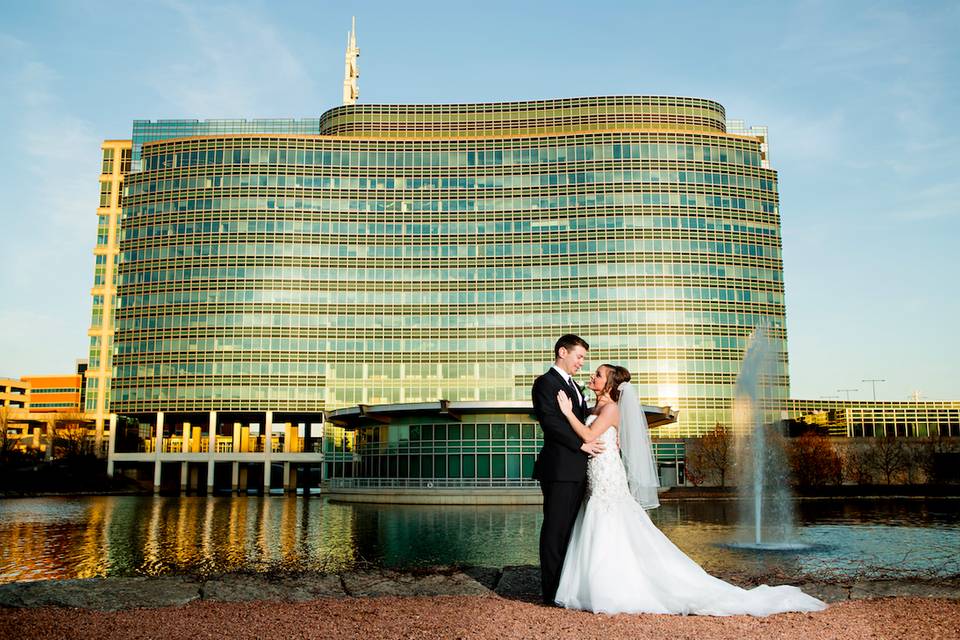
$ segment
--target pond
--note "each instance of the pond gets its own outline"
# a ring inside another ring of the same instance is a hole
[[[541,512],[538,506],[402,506],[340,504],[319,498],[277,497],[113,497],[10,499],[0,501],[0,582],[121,575],[206,574],[240,570],[256,571],[299,570],[339,571],[372,566],[406,567],[452,564],[483,566],[536,565]],[[960,565],[960,499],[833,500],[797,500],[797,539],[811,546],[807,551],[759,554],[725,547],[737,536],[737,502],[692,500],[668,502],[649,513],[656,524],[682,549],[711,572],[722,573],[809,575],[813,577],[872,576],[898,577],[959,575]]]

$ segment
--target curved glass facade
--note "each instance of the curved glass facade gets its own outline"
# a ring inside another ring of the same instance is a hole
[[[358,461],[348,477],[339,477],[329,485],[341,489],[388,488],[404,489],[483,488],[518,488],[539,486],[537,481],[531,479],[535,459],[543,444],[542,434],[529,401],[524,402],[462,403],[447,402],[366,406],[335,411],[328,414],[329,422],[356,434],[354,451],[358,454]],[[683,459],[684,445],[681,440],[666,442],[660,439],[653,447],[654,458],[663,466],[676,469]],[[671,423],[674,417],[655,407],[644,407],[648,422],[658,430]]]
[[[479,486],[538,486],[536,481],[530,480],[536,455],[542,446],[542,434],[528,414],[505,414],[463,415],[456,422],[439,418],[399,419],[396,424],[360,427],[357,434],[357,450],[360,460],[357,467],[357,477],[375,480],[380,487],[395,482],[399,486],[427,481],[435,487],[450,486],[462,487]]]
[[[611,360],[633,371],[644,403],[679,408],[679,422],[661,429],[663,436],[696,435],[729,420],[729,405],[747,336],[762,321],[782,348],[777,395],[788,397],[782,268],[776,172],[768,168],[759,138],[724,133],[721,105],[691,98],[617,97],[477,105],[359,105],[334,108],[319,119],[322,134],[221,134],[148,142],[141,147],[141,170],[125,178],[113,379],[113,410],[121,414],[161,411],[314,411],[394,402],[528,400],[531,381],[547,368],[556,336],[572,330],[591,342],[589,367]]]

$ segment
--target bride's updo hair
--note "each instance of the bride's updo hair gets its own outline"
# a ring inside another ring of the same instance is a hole
[[[609,364],[602,365],[607,371],[607,382],[603,392],[609,395],[611,399],[615,402],[619,400],[620,392],[619,388],[620,384],[631,380],[631,374],[625,367]]]

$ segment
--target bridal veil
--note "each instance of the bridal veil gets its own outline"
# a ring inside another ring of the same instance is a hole
[[[659,480],[656,464],[654,460],[647,422],[635,388],[630,382],[624,382],[619,385],[620,396],[618,402],[620,417],[619,439],[622,458],[630,491],[638,503],[645,509],[652,509],[659,506],[658,494]]]

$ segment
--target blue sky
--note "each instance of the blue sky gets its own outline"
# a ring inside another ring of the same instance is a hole
[[[0,12],[0,120],[3,124],[0,178],[4,278],[0,322],[0,376],[66,372],[87,349],[100,141],[128,137],[134,118],[314,117],[340,102],[345,38],[353,14],[358,21],[361,102],[432,102],[487,101],[615,94],[689,95],[717,99],[731,117],[769,126],[772,164],[779,173],[793,397],[837,396],[839,388],[860,388],[850,398],[871,398],[867,377],[887,379],[877,390],[878,399],[903,399],[918,389],[927,400],[960,400],[960,286],[960,179],[957,174],[960,143],[960,3],[954,2],[594,2],[121,2],[6,2]]]

